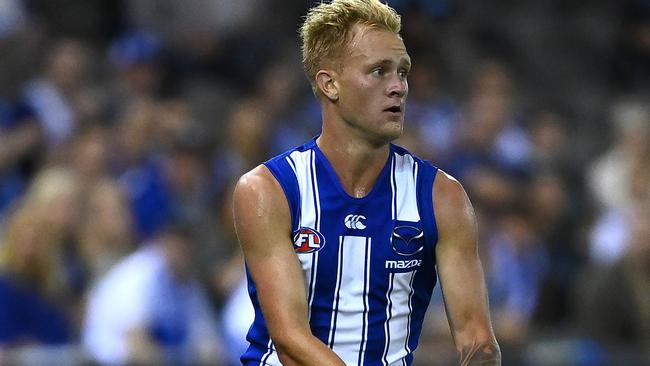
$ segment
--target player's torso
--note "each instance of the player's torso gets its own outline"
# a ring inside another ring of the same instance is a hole
[[[294,247],[302,266],[309,306],[310,325],[315,336],[327,344],[349,365],[371,365],[410,364],[419,335],[422,321],[435,281],[434,255],[435,235],[431,235],[419,206],[427,204],[418,201],[418,176],[424,167],[407,154],[399,154],[391,149],[391,156],[370,193],[361,200],[351,197],[343,190],[333,169],[320,151],[316,147],[302,151],[295,151],[286,158],[296,177],[300,198],[293,211]]]

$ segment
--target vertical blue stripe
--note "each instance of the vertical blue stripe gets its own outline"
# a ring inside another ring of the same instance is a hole
[[[315,230],[320,232],[320,218],[321,214],[320,209],[318,180],[317,179],[316,169],[315,154],[313,150],[310,151],[310,167],[312,182],[312,192],[314,200],[315,216]],[[309,318],[311,319],[314,292],[317,268],[318,264],[318,253],[315,251],[312,255],[312,260],[310,278],[308,300],[308,310]],[[326,243],[322,243],[323,246]]]
[[[317,252],[316,257],[317,264],[315,268],[313,298],[311,308],[310,326],[313,334],[325,344],[329,346],[330,335],[332,327],[333,312],[337,290],[340,286],[337,279],[338,269],[339,233],[335,231],[343,222],[332,209],[331,205],[335,200],[336,189],[329,175],[324,168],[320,157],[312,149],[314,159],[312,180],[316,179],[318,183],[317,190],[315,197],[320,197],[322,206],[317,206],[319,227],[318,231],[325,236],[325,246]]]
[[[300,199],[299,197],[298,202],[294,202],[297,208],[297,218],[294,218],[294,222],[292,222],[292,233],[300,229],[302,217],[302,208],[300,203]],[[297,172],[295,163],[291,157],[292,156],[287,156],[287,160],[289,163],[297,178]],[[300,192],[300,190],[298,187],[298,192]]]
[[[292,215],[292,233],[300,229],[300,225],[302,217],[302,210],[300,202],[300,188],[298,187],[297,176],[297,170],[296,165],[290,155],[286,155],[286,160],[291,168],[293,172],[295,181],[294,187],[295,191],[294,193],[298,197],[291,197],[288,195],[286,196]],[[283,181],[279,180],[279,182],[284,189],[285,184]],[[271,164],[267,164],[267,166],[271,167]]]
[[[333,316],[329,340],[328,344],[331,349],[334,344],[337,324],[338,310],[339,305],[341,284],[342,280],[343,258],[343,252],[342,248],[344,244],[344,238],[342,235],[339,239],[338,261],[337,280],[337,284],[335,292],[335,298],[334,303]]]
[[[297,169],[295,163],[289,154],[288,156],[287,154],[286,158],[291,167],[295,174],[296,173],[297,175]]]
[[[266,363],[271,354],[272,354],[273,350],[272,340],[269,337],[269,341],[267,347],[267,351],[261,360],[260,365],[261,366],[266,365]]]
[[[413,169],[413,176],[417,187],[418,171],[418,164],[417,160],[414,160]]]
[[[415,276],[417,273],[417,269],[414,271],[409,284],[410,289],[409,296],[409,303],[408,301],[409,312],[407,324],[407,335],[405,343],[405,349],[407,353],[407,355],[411,353],[411,349],[409,346],[410,337],[411,331],[411,321],[413,314],[412,299],[414,292],[413,284],[414,282]]]

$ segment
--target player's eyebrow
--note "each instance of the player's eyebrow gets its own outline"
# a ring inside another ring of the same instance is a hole
[[[396,64],[395,61],[391,59],[387,58],[386,58],[370,63],[371,68],[372,67],[381,66],[391,66]],[[401,67],[405,67],[409,69],[411,68],[411,63],[410,58],[406,57],[404,57],[400,59],[400,60],[397,64],[397,65]]]

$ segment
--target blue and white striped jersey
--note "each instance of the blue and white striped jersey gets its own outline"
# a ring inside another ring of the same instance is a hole
[[[302,146],[269,160],[265,164],[282,186],[290,207],[292,221],[294,247],[301,263],[309,308],[309,319],[312,333],[330,347],[348,365],[411,365],[421,330],[424,317],[436,280],[434,251],[438,236],[432,204],[432,185],[438,169],[395,145],[390,145],[390,156],[371,192],[363,198],[353,198],[344,191],[332,167],[318,147],[314,139]],[[243,365],[281,365],[267,330],[257,297],[255,285],[249,275],[249,293],[255,309],[255,319],[247,336],[250,346],[241,358]]]

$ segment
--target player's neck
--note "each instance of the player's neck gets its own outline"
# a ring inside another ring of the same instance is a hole
[[[375,184],[379,175],[386,163],[389,155],[389,144],[377,146],[361,139],[357,139],[351,136],[338,136],[330,131],[324,130],[321,136],[316,140],[319,148],[327,158],[338,177],[341,184],[347,193],[352,196],[358,198],[364,197],[371,191]]]

